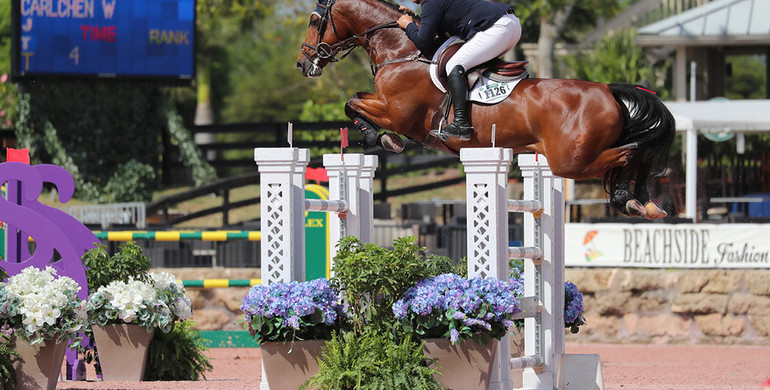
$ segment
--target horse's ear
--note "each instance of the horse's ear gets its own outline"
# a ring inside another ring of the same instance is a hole
[[[329,0],[317,0],[317,4],[314,10],[311,15],[315,14],[320,18],[322,17],[328,7]]]

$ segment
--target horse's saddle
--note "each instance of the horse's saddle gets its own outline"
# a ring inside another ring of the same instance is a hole
[[[509,62],[496,58],[466,71],[469,85],[469,100],[489,104],[498,103],[509,96],[519,81],[528,77],[526,69],[527,61],[521,61]],[[435,53],[430,69],[431,78],[435,86],[441,91],[446,93],[447,75],[445,69],[447,62],[459,49],[465,41],[458,37],[452,36]]]

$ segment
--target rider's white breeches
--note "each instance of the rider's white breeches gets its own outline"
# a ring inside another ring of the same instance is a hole
[[[520,21],[514,14],[506,14],[496,21],[491,27],[472,36],[450,59],[446,65],[447,75],[457,65],[461,65],[466,70],[492,59],[500,56],[512,49],[520,39],[522,31]]]

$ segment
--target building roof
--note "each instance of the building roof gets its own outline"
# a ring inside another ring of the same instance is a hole
[[[770,132],[770,100],[731,100],[727,101],[670,102],[664,102],[675,118],[677,131],[682,131],[692,128],[708,131],[731,132]]]
[[[648,25],[638,30],[637,43],[643,46],[688,45],[715,45],[728,44],[732,46],[739,45],[770,45],[770,0],[716,0],[701,6],[691,9],[672,17]]]

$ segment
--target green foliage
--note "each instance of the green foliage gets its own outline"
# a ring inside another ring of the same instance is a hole
[[[433,376],[436,371],[427,367],[421,345],[397,326],[398,322],[392,310],[392,305],[405,294],[408,289],[424,278],[458,270],[454,261],[446,257],[424,254],[425,249],[416,245],[413,237],[398,238],[394,241],[392,251],[373,244],[363,243],[356,237],[348,236],[340,241],[332,270],[334,274],[331,283],[343,292],[343,296],[351,311],[353,328],[350,332],[335,333],[325,345],[319,373],[308,383],[312,388],[329,389],[440,389]]]
[[[0,281],[5,281],[8,276],[5,270],[0,266]]]
[[[204,159],[200,150],[196,145],[190,132],[184,125],[181,117],[174,106],[168,101],[164,107],[164,111],[168,126],[168,131],[172,142],[178,146],[181,155],[185,166],[191,169],[194,182],[198,186],[208,183],[216,179],[216,173],[213,167]]]
[[[353,315],[352,321],[355,330],[360,333],[365,327],[374,329],[380,332],[391,332],[393,327],[397,322],[391,306],[401,298],[407,290],[421,280],[430,276],[435,272],[443,271],[451,267],[452,261],[436,256],[424,256],[424,249],[415,245],[413,237],[404,237],[395,239],[392,251],[370,243],[362,243],[357,237],[349,236],[340,240],[332,271],[334,276],[331,280],[332,284],[341,291]]]
[[[6,55],[0,55],[0,74],[6,74],[10,72],[11,33],[11,0],[0,0],[0,53],[4,53]]]
[[[421,344],[405,338],[399,342],[393,342],[387,334],[371,330],[360,334],[349,332],[333,336],[323,348],[323,358],[319,362],[320,370],[304,388],[333,389],[337,390],[394,389],[440,389],[441,387],[433,377],[435,370],[427,367]]]
[[[106,245],[102,244],[90,250],[83,255],[81,259],[86,269],[86,274],[89,291],[96,291],[99,287],[108,285],[111,282],[117,280],[127,282],[130,277],[141,280],[146,280],[147,274],[151,267],[151,260],[134,241],[128,241],[123,243],[119,247],[119,252],[114,255],[110,258]]]
[[[503,3],[511,4],[514,8],[516,14],[522,21],[522,38],[520,42],[537,42],[540,34],[540,26],[542,22],[552,23],[558,14],[568,7],[572,7],[570,15],[560,38],[567,42],[579,42],[582,37],[596,27],[600,20],[608,20],[623,10],[632,0],[506,0],[502,0]]]
[[[17,86],[7,81],[8,77],[6,73],[0,72],[3,75],[0,75],[0,129],[12,129],[18,117],[18,105],[19,95]]]
[[[173,324],[170,333],[155,332],[148,352],[144,380],[149,381],[162,381],[197,380],[205,379],[205,373],[211,370],[212,366],[204,352],[208,350],[203,344],[203,340],[198,332],[193,329],[191,321],[182,321]]]
[[[569,66],[570,76],[579,79],[605,83],[620,82],[638,83],[645,80],[649,81],[652,75],[652,69],[649,62],[645,58],[641,48],[634,44],[635,33],[630,30],[620,33],[609,34],[591,51],[563,57],[562,60]]]
[[[340,102],[318,103],[312,100],[306,100],[302,107],[302,111],[299,116],[299,120],[307,122],[332,121],[344,120],[348,119],[345,114],[344,107],[345,103],[344,101]]]
[[[0,388],[5,389],[13,389],[15,381],[14,358],[21,358],[12,346],[10,338],[0,336]]]
[[[757,56],[729,56],[726,61],[732,71],[727,76],[725,81],[726,89],[726,97],[732,99],[764,99],[767,97],[766,86],[766,66],[768,59]]]
[[[76,182],[77,196],[86,200],[99,201],[106,199],[105,188],[113,173],[126,163],[127,157],[156,169],[160,167],[157,155],[160,145],[160,134],[165,130],[166,122],[160,109],[166,97],[157,86],[147,83],[138,83],[134,81],[37,80],[20,83],[23,92],[19,106],[20,116],[15,130],[20,147],[29,147],[32,158],[38,163],[51,163],[64,167],[72,174]]]
[[[152,198],[156,176],[152,166],[131,159],[128,163],[120,166],[106,184],[105,189],[107,193],[106,200],[109,202],[143,202],[150,201]]]
[[[235,64],[229,77],[232,88],[225,100],[223,115],[229,121],[286,121],[295,119],[306,110],[308,100],[321,107],[320,111],[340,119],[346,119],[342,113],[344,102],[357,91],[371,90],[372,86],[368,58],[363,50],[355,50],[347,60],[325,66],[323,77],[310,79],[302,76],[294,65],[301,54],[300,47],[307,33],[309,13],[311,9],[309,5],[299,16],[288,15],[283,18],[273,18],[265,20],[257,26],[253,34],[244,34],[228,45],[228,58]],[[321,114],[317,109],[307,116]]]

